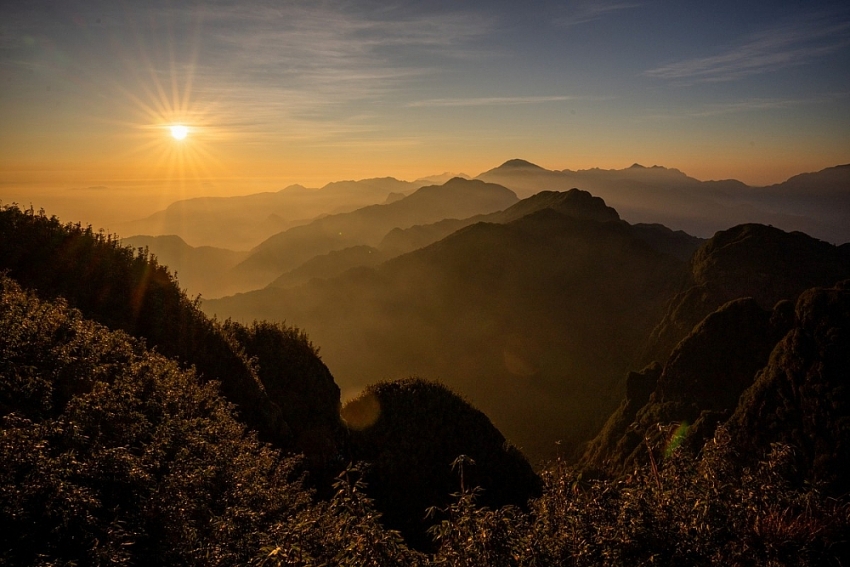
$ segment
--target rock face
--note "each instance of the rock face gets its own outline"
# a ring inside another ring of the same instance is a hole
[[[812,289],[802,293],[796,304],[794,326],[775,347],[766,366],[759,372],[754,384],[742,396],[735,412],[729,420],[728,427],[743,456],[758,454],[758,450],[777,442],[789,443],[795,450],[797,470],[801,478],[823,485],[830,493],[843,494],[850,490],[850,426],[850,295],[850,281],[845,281],[832,288]]]
[[[370,464],[366,477],[369,495],[374,498],[387,526],[401,531],[409,543],[425,547],[430,541],[425,532],[427,526],[436,520],[425,520],[426,508],[433,506],[444,506],[453,500],[451,494],[460,491],[459,471],[453,470],[452,463],[462,454],[475,462],[465,465],[463,471],[465,488],[480,486],[483,490],[478,501],[482,506],[497,507],[510,504],[524,507],[529,499],[540,494],[541,484],[528,462],[518,450],[510,445],[484,414],[442,385],[417,379],[409,379],[393,382],[384,382],[368,387],[361,396],[346,404],[341,413],[351,429],[352,459],[365,461]]]
[[[764,225],[746,224],[718,233],[695,252],[680,290],[670,302],[663,318],[653,331],[641,362],[660,361],[664,370],[654,367],[629,377],[630,383],[649,385],[657,375],[657,382],[651,395],[643,402],[644,391],[629,394],[593,441],[588,444],[582,459],[587,466],[621,472],[647,456],[646,439],[658,445],[664,445],[658,423],[663,426],[689,425],[688,442],[697,449],[705,438],[712,435],[717,424],[726,421],[735,409],[742,393],[751,386],[758,371],[765,366],[776,343],[795,325],[793,305],[799,295],[810,288],[832,284],[850,276],[850,251],[847,246],[837,247],[800,233],[789,233]]]
[[[740,395],[753,383],[755,373],[764,366],[773,347],[790,327],[792,319],[790,302],[780,302],[773,312],[762,310],[752,298],[744,298],[727,303],[700,323],[676,348],[661,373],[657,364],[639,374],[629,375],[627,399],[609,420],[602,432],[589,446],[585,454],[585,461],[595,466],[621,471],[646,458],[645,438],[658,444],[659,431],[657,424],[697,424],[703,435],[713,435],[713,428],[706,425],[728,417],[736,406]],[[691,443],[698,444],[705,439],[691,434]],[[645,394],[657,375],[657,381],[651,394]],[[642,406],[638,405],[642,399],[646,400]]]
[[[654,330],[643,358],[644,363],[654,360],[665,362],[675,346],[704,318],[726,302],[742,297],[751,297],[764,309],[770,309],[779,301],[785,299],[794,301],[801,292],[812,287],[827,286],[850,276],[850,251],[846,246],[838,247],[797,232],[788,233],[772,227],[746,223],[718,233],[700,247],[690,261],[690,272],[680,291],[672,300],[665,316]]]
[[[850,488],[846,472],[850,467],[850,287],[850,280],[828,288],[813,288],[801,293],[795,307],[790,301],[780,301],[771,312],[762,310],[751,297],[730,302],[705,319],[676,348],[662,371],[658,365],[629,376],[627,397],[586,451],[583,460],[586,467],[616,474],[628,472],[637,463],[648,460],[647,444],[655,449],[670,447],[670,432],[677,428],[685,444],[697,451],[721,423],[729,431],[741,465],[755,465],[777,442],[790,445],[795,454],[796,480],[814,482],[831,494],[845,494]]]

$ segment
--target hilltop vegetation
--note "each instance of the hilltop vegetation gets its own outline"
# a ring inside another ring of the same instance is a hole
[[[145,251],[121,247],[118,239],[77,225],[65,225],[43,214],[7,207],[0,210],[0,268],[22,285],[37,292],[42,299],[51,300],[61,297],[87,317],[113,330],[119,330],[140,339],[163,355],[176,359],[186,368],[194,367],[202,380],[219,380],[224,396],[235,405],[241,419],[259,433],[260,437],[287,449],[297,440],[280,406],[285,405],[286,395],[273,400],[264,387],[261,375],[269,382],[276,367],[260,353],[250,352],[235,336],[245,336],[234,323],[226,328],[205,316],[180,288],[169,272]],[[302,334],[278,328],[278,340],[301,358],[313,359],[315,368],[323,367],[314,349]],[[317,392],[330,393],[331,397],[326,403],[334,407],[339,404],[339,392],[325,368],[302,378],[315,381]],[[339,430],[338,416],[333,416],[324,429]],[[277,387],[287,389],[282,378]]]
[[[329,500],[316,500],[297,478],[299,463],[260,443],[236,421],[214,383],[200,384],[195,374],[152,352],[123,332],[110,331],[63,304],[43,303],[4,277],[0,282],[0,409],[3,418],[0,433],[0,514],[6,528],[0,534],[0,558],[8,565],[103,564],[157,564],[224,565],[254,563],[286,565],[346,564],[359,565],[487,565],[710,564],[722,561],[744,561],[749,564],[836,565],[846,555],[850,508],[844,500],[823,500],[816,491],[796,489],[787,481],[792,452],[779,445],[755,469],[738,469],[729,436],[719,433],[698,458],[684,450],[672,452],[655,470],[645,466],[623,482],[583,481],[559,461],[544,473],[542,497],[530,501],[528,511],[512,506],[488,509],[476,504],[481,495],[470,485],[476,466],[467,457],[454,460],[458,475],[457,495],[437,511],[438,522],[431,531],[436,551],[427,554],[410,549],[397,533],[385,528],[357,468],[342,471]]]

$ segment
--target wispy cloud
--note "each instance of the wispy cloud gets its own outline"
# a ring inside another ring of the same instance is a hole
[[[642,120],[667,120],[709,118],[726,115],[783,110],[796,107],[829,103],[848,98],[850,93],[829,93],[814,97],[800,98],[751,98],[734,101],[701,105],[676,112],[662,112],[643,116]]]
[[[204,15],[204,54],[196,71],[197,93],[206,87],[217,101],[222,114],[238,108],[241,115],[251,117],[250,132],[263,131],[285,137],[309,136],[318,140],[371,131],[369,107],[392,99],[425,77],[437,74],[457,61],[482,53],[477,50],[478,40],[493,32],[494,21],[480,14],[461,12],[410,15],[390,12],[369,13],[349,10],[328,4],[249,5],[248,9],[240,3]]]
[[[589,1],[571,3],[562,15],[558,17],[554,20],[554,24],[566,27],[578,25],[594,21],[615,14],[615,13],[640,7],[642,3],[636,2],[608,0]]]
[[[423,100],[411,102],[406,106],[413,107],[456,107],[479,106],[495,106],[526,105],[559,102],[581,99],[583,97],[563,96],[522,96],[518,97],[491,97],[469,98],[442,98]]]
[[[752,35],[739,45],[715,55],[676,62],[646,71],[647,76],[688,84],[730,81],[751,75],[772,72],[788,67],[806,64],[850,45],[850,23],[845,19],[819,18],[811,21],[789,23]]]

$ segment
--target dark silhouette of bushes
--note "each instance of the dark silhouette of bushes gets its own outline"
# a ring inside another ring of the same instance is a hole
[[[291,477],[297,464],[261,444],[234,419],[231,405],[219,394],[217,382],[200,383],[193,372],[181,370],[174,362],[146,350],[141,342],[87,320],[60,300],[55,305],[41,302],[4,276],[0,281],[0,522],[0,563],[24,565],[87,564],[231,564],[248,561],[269,538],[272,524],[295,513],[309,503],[308,493]]]
[[[338,460],[345,441],[345,429],[340,419],[340,390],[330,372],[318,355],[318,351],[310,342],[304,332],[296,328],[274,323],[255,322],[248,327],[228,320],[223,325],[223,331],[232,337],[244,350],[245,355],[255,363],[257,375],[271,399],[279,405],[285,420],[292,432],[294,450],[305,454],[310,462],[310,468],[315,474],[334,475],[341,469]],[[332,478],[326,476],[327,486]]]
[[[442,507],[451,503],[450,495],[458,490],[458,480],[451,463],[460,455],[467,455],[475,463],[464,468],[466,485],[481,487],[480,504],[492,507],[508,505],[525,506],[529,499],[539,494],[539,480],[522,454],[508,443],[485,415],[442,385],[417,379],[377,383],[343,407],[343,415],[351,428],[351,445],[354,458],[370,464],[365,476],[369,494],[383,513],[387,525],[402,532],[409,542],[418,547],[427,547],[431,540],[424,533],[434,520],[425,520],[426,509],[433,506]]]
[[[543,493],[525,508],[492,502],[500,490],[504,500],[528,466],[521,457],[485,441],[502,441],[484,416],[440,386],[413,380],[374,387],[382,411],[371,429],[353,433],[358,451],[382,449],[365,475],[359,466],[343,471],[327,501],[316,501],[294,476],[301,466],[261,443],[233,418],[232,406],[218,394],[216,382],[199,383],[194,373],[153,352],[125,333],[107,330],[64,304],[43,302],[4,277],[0,281],[0,563],[11,565],[104,564],[230,565],[234,564],[415,566],[420,565],[499,566],[632,564],[711,565],[726,562],[750,565],[839,565],[847,558],[850,508],[847,498],[826,498],[815,488],[796,484],[794,449],[781,443],[747,468],[738,467],[738,446],[722,427],[697,457],[683,447],[671,452],[653,444],[651,462],[618,481],[586,481],[559,460],[543,472]],[[411,500],[433,482],[448,486],[432,515],[434,552],[413,551],[398,532],[388,529],[371,494],[390,494]],[[476,456],[474,465],[467,456],[446,462],[445,454],[461,450]],[[361,404],[359,416],[374,416],[374,404]],[[816,300],[828,312],[835,301]],[[834,327],[816,326],[830,336]],[[406,486],[391,484],[405,478]]]

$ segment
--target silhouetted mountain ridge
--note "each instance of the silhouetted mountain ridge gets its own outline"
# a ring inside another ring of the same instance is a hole
[[[351,211],[366,206],[384,202],[391,193],[409,194],[422,185],[388,177],[361,180],[332,182],[319,189],[310,189],[300,185],[292,185],[278,191],[228,197],[201,197],[178,201],[145,219],[120,224],[114,228],[125,235],[151,234],[156,235],[176,234],[194,246],[208,245],[235,250],[246,250],[272,235],[292,227],[308,223],[317,216]]]
[[[805,449],[800,467],[834,486],[841,461],[834,451],[850,437],[841,424],[841,413],[848,404],[839,385],[839,368],[850,367],[841,349],[850,320],[844,288],[824,289],[830,283],[850,276],[850,259],[845,246],[837,247],[800,233],[790,233],[760,225],[742,225],[715,235],[692,256],[690,274],[651,337],[650,354],[665,363],[628,376],[627,397],[584,452],[584,465],[622,473],[648,460],[647,443],[655,447],[668,445],[670,432],[677,427],[686,433],[685,442],[696,452],[721,423],[727,425],[745,461],[768,450],[774,440]],[[793,407],[794,422],[784,423],[783,407]],[[831,401],[816,402],[814,391],[821,391]],[[798,435],[807,428],[810,441]],[[667,346],[675,344],[668,359]]]
[[[651,360],[665,361],[671,350],[701,320],[724,303],[740,297],[753,297],[762,308],[769,309],[782,299],[796,300],[799,293],[811,287],[829,285],[850,275],[850,248],[837,247],[799,232],[788,233],[776,228],[754,224],[746,224],[718,233],[696,252],[690,262],[690,272],[679,292],[672,300],[667,313],[653,332],[644,359],[645,363]]]
[[[789,231],[797,230],[837,243],[850,242],[850,230],[844,221],[850,213],[850,169],[840,166],[794,177],[783,183],[767,187],[751,187],[737,180],[699,181],[676,169],[661,167],[631,167],[620,170],[593,169],[573,171],[568,169],[557,171],[536,167],[496,167],[479,175],[479,179],[504,185],[524,198],[543,190],[562,190],[578,187],[602,198],[630,223],[661,223],[673,229],[704,237],[738,224],[751,223],[770,224]]]
[[[383,205],[373,205],[351,212],[320,218],[307,225],[296,227],[271,237],[253,249],[250,256],[234,268],[232,276],[248,289],[265,286],[283,273],[318,255],[358,245],[376,246],[388,231],[398,227],[405,228],[413,225],[432,222],[446,218],[463,217],[500,210],[516,202],[516,195],[505,187],[476,180],[453,178],[444,184],[422,187],[404,199]]]

